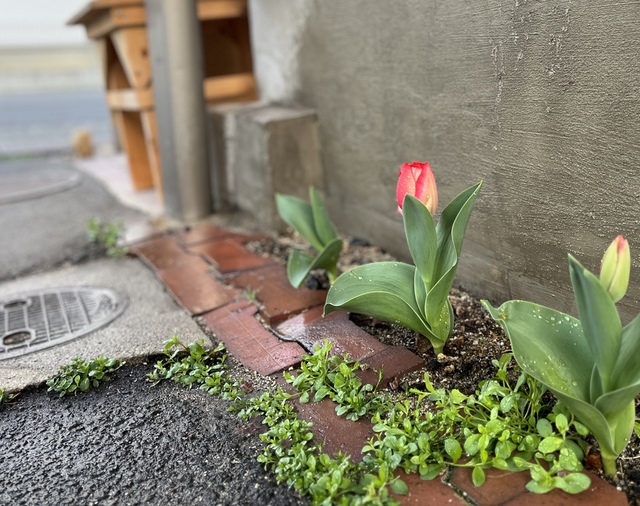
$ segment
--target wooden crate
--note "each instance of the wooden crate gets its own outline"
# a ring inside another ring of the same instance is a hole
[[[85,26],[88,37],[97,41],[101,55],[107,101],[120,143],[126,153],[134,189],[139,190],[155,187],[162,196],[162,182],[151,68],[149,56],[144,0],[95,0],[90,2],[67,23],[72,25],[80,24]],[[197,6],[198,17],[201,23],[204,60],[204,74],[203,93],[208,104],[256,100],[256,87],[252,67],[247,4],[247,0],[199,0]]]

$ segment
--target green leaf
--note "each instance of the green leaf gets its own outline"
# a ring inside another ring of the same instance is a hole
[[[536,428],[539,434],[543,437],[550,437],[553,433],[553,427],[550,421],[545,418],[542,418],[537,421]]]
[[[478,487],[482,486],[485,482],[486,478],[485,474],[483,470],[480,466],[475,466],[472,472],[472,479],[474,486]]]
[[[614,377],[617,389],[640,381],[640,368],[637,364],[637,357],[640,356],[640,314],[622,330],[621,346],[618,360],[616,364]]]
[[[338,237],[337,232],[332,222],[322,199],[318,191],[311,185],[309,189],[310,200],[316,233],[321,242],[326,245]]]
[[[582,332],[579,320],[560,312],[529,302],[515,300],[506,302],[499,308],[494,308],[486,301],[482,301],[493,318],[503,327],[511,342],[515,358],[522,370],[555,391],[560,391],[566,396],[588,402],[592,368],[594,364],[590,349]]]
[[[443,468],[442,464],[429,464],[423,473],[421,469],[420,475],[421,479],[426,480],[431,480],[435,478],[439,475]]]
[[[583,332],[602,379],[605,391],[609,389],[609,381],[612,376],[621,345],[622,335],[622,328],[618,312],[613,301],[605,288],[595,276],[587,270],[573,257],[569,254],[570,274]]]
[[[322,268],[332,271],[335,270],[336,264],[342,249],[342,241],[336,238],[324,247],[317,256],[313,257],[310,255],[299,250],[293,250],[289,257],[287,265],[287,275],[290,282],[293,287],[298,288],[301,286],[311,271],[315,269]]]
[[[313,213],[311,205],[296,197],[288,195],[276,194],[276,202],[279,213],[283,220],[293,228],[318,252],[322,250],[324,245],[318,236],[315,229]]]
[[[545,438],[539,443],[538,450],[545,454],[554,452],[558,450],[562,445],[564,441],[561,437],[550,436]]]
[[[572,473],[562,477],[558,476],[553,478],[553,485],[557,488],[559,488],[565,492],[572,494],[578,494],[588,489],[591,484],[590,478],[586,475],[581,473]]]
[[[400,495],[406,495],[409,493],[409,489],[405,482],[398,478],[391,482],[390,487],[393,492]]]
[[[438,338],[431,331],[428,325],[422,318],[413,293],[413,283],[415,268],[407,264],[396,262],[380,262],[357,267],[341,275],[332,286],[328,292],[324,311],[325,315],[337,310],[344,310],[376,317],[392,323],[399,323],[424,335],[433,342],[439,342]]]
[[[452,438],[447,438],[444,443],[445,450],[449,456],[450,455],[454,462],[460,458],[462,454],[462,449],[458,441]]]
[[[436,256],[437,244],[436,230],[432,215],[424,204],[414,197],[408,194],[404,197],[403,206],[403,217],[405,233],[411,256],[417,269],[426,287],[431,287]]]

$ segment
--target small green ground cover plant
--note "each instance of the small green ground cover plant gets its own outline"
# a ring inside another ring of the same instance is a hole
[[[5,404],[9,402],[15,398],[17,394],[13,394],[8,392],[7,393],[5,389],[0,388],[0,408]]]
[[[87,223],[87,236],[90,242],[94,243],[103,248],[108,256],[115,257],[121,257],[126,254],[127,249],[119,244],[124,235],[124,226],[121,221],[117,221],[108,223],[104,223],[96,217],[92,217]]]
[[[58,392],[60,397],[71,394],[77,395],[78,391],[83,392],[87,392],[93,388],[97,388],[101,383],[111,380],[111,374],[124,365],[123,361],[108,358],[103,355],[95,359],[83,359],[79,357],[74,358],[70,363],[61,367],[58,373],[46,381],[47,386],[49,387],[48,391]]]
[[[206,349],[203,340],[185,345],[180,341],[179,337],[174,335],[171,339],[166,342],[163,351],[166,358],[160,360],[155,364],[154,371],[148,374],[148,378],[156,384],[163,380],[170,380],[189,388],[196,386],[214,395],[219,395],[223,398],[229,400],[238,399],[242,394],[237,383],[228,380],[226,360],[227,356],[225,346],[221,344],[212,349]]]
[[[492,467],[509,471],[528,471],[532,479],[526,486],[531,492],[544,493],[557,488],[569,493],[578,493],[587,489],[591,480],[581,472],[588,431],[563,404],[549,405],[543,402],[544,386],[533,378],[522,373],[515,382],[508,379],[508,370],[512,365],[512,355],[506,354],[493,364],[498,369],[494,377],[481,383],[474,395],[465,395],[457,390],[435,389],[426,373],[423,389],[411,388],[403,399],[394,401],[371,385],[363,385],[356,373],[361,367],[360,363],[330,353],[331,344],[326,342],[312,354],[304,357],[299,372],[285,374],[285,379],[297,390],[293,394],[279,388],[248,399],[225,372],[224,350],[220,345],[209,352],[200,343],[183,346],[175,336],[164,349],[168,359],[159,362],[150,377],[155,382],[171,379],[187,387],[198,385],[211,393],[222,395],[233,390],[231,409],[245,420],[258,416],[267,429],[260,437],[265,445],[258,460],[275,473],[277,480],[312,498],[313,504],[398,504],[389,492],[401,494],[408,491],[405,483],[394,477],[397,469],[418,473],[424,479],[434,479],[447,467],[470,467],[475,486],[481,486],[485,480],[485,469]],[[313,439],[312,424],[299,419],[291,401],[296,396],[302,402],[315,402],[327,398],[336,402],[336,412],[352,420],[366,417],[372,420],[376,434],[363,448],[364,459],[355,461],[348,455],[327,455]],[[204,363],[215,349],[214,369]],[[206,381],[213,373],[217,386],[211,390]]]

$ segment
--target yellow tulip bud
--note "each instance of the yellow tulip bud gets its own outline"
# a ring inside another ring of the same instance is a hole
[[[618,302],[625,294],[628,287],[630,272],[630,250],[626,239],[619,235],[611,244],[603,256],[600,275],[600,281],[607,290],[614,302]]]

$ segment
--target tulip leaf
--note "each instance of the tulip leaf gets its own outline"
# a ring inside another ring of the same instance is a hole
[[[415,267],[399,262],[380,262],[357,267],[345,273],[337,279],[328,292],[324,311],[325,315],[337,310],[343,310],[371,316],[393,323],[399,323],[426,336],[430,341],[438,343],[439,339],[431,331],[428,325],[421,316],[421,312],[416,303],[413,289],[415,272]]]
[[[466,227],[478,193],[482,185],[482,181],[462,192],[446,206],[437,224],[436,229],[438,246],[434,270],[434,279],[436,280],[442,277],[456,265],[459,257]]]
[[[480,182],[461,193],[445,208],[436,226],[437,244],[436,260],[434,266],[432,283],[427,296],[426,319],[430,322],[435,321],[442,316],[442,307],[446,302],[455,276],[466,227],[478,193],[482,185]]]
[[[435,226],[432,215],[424,204],[414,197],[408,194],[404,198],[402,209],[406,237],[412,259],[424,282],[427,287],[431,286],[437,246],[437,239]]]
[[[323,243],[317,235],[315,226],[313,213],[311,205],[296,197],[288,195],[276,194],[276,202],[279,214],[285,222],[293,228],[318,252],[322,251],[323,247]]]
[[[486,301],[482,302],[495,320],[502,325],[511,342],[515,358],[524,371],[552,389],[572,398],[580,399],[585,402],[590,402],[589,389],[594,362],[585,338],[582,332],[579,320],[560,312],[529,302],[515,300],[506,302],[499,308],[494,308]]]
[[[316,234],[322,243],[326,245],[338,237],[335,227],[333,225],[323,201],[318,191],[313,186],[309,186],[309,192],[311,205],[314,221]]]
[[[299,250],[293,250],[289,257],[287,265],[287,275],[291,285],[295,288],[299,288],[312,270],[321,268],[330,271],[334,269],[342,248],[342,241],[339,239],[334,239],[317,255],[314,257]]]
[[[618,389],[640,382],[640,367],[638,367],[638,357],[640,357],[640,315],[639,315],[622,330],[622,335],[620,351],[612,379],[612,388]]]
[[[573,257],[569,254],[570,274],[583,332],[599,371],[605,391],[609,388],[609,379],[612,375],[621,345],[622,326],[615,304],[605,288],[595,276],[587,270]]]

